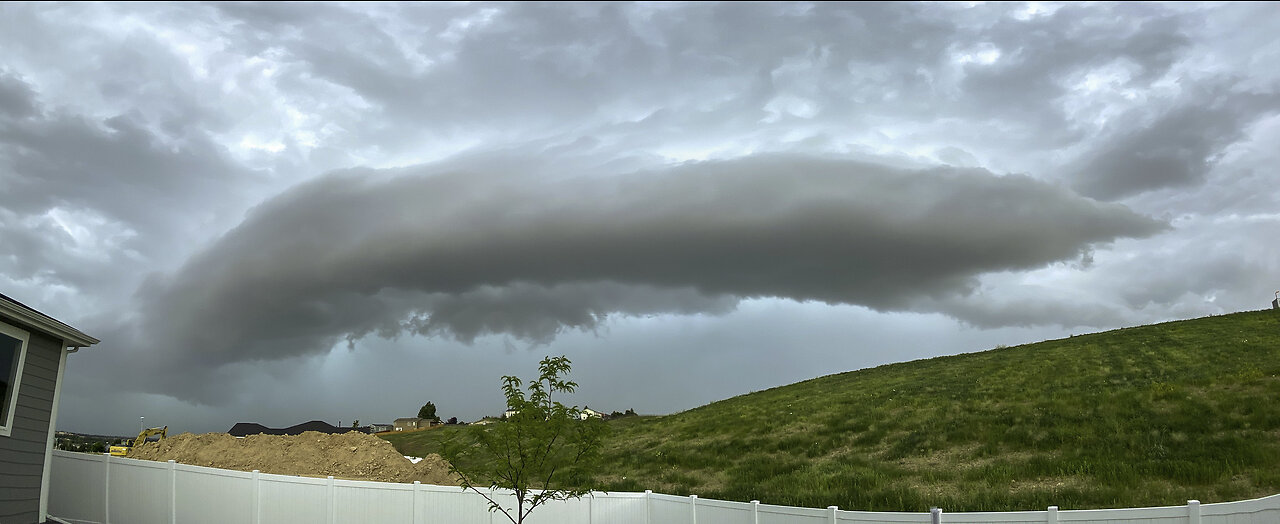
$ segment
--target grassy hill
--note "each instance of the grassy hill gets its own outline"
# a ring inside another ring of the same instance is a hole
[[[1280,493],[1280,313],[1265,310],[1116,330],[976,353],[921,360],[832,375],[728,399],[669,416],[615,420],[592,485],[607,490],[660,492],[732,500],[758,499],[765,503],[864,510],[921,511],[936,505],[951,511],[1038,510],[1053,504],[1068,509],[1184,504],[1188,498],[1210,503]],[[406,455],[438,451],[443,439],[468,438],[465,427],[385,437]]]

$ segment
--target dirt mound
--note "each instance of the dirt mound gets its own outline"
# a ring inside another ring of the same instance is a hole
[[[457,478],[448,472],[449,464],[438,455],[432,454],[415,464],[396,451],[389,441],[358,432],[332,434],[305,432],[298,436],[276,435],[255,435],[239,438],[223,433],[192,434],[185,433],[158,441],[144,444],[129,451],[128,458],[162,461],[173,460],[179,463],[243,471],[258,470],[265,473],[318,477],[332,476],[345,479],[408,483],[416,480],[427,484],[458,485]]]

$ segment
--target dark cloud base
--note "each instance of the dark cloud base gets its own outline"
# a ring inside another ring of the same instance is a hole
[[[550,342],[563,329],[591,330],[607,315],[723,313],[747,296],[862,305],[881,310],[908,310],[914,301],[964,294],[984,272],[1029,269],[1076,257],[1095,244],[1154,234],[1166,226],[1114,204],[1100,203],[1025,176],[997,176],[980,169],[909,170],[862,162],[809,156],[770,155],[690,164],[631,174],[495,172],[455,166],[444,172],[430,166],[388,171],[360,170],[329,174],[289,190],[254,209],[243,223],[171,275],[153,277],[141,292],[147,329],[162,347],[177,348],[151,360],[157,366],[218,366],[233,362],[278,359],[325,352],[337,340],[374,334],[391,338],[405,332],[469,340],[492,333],[536,343]]]

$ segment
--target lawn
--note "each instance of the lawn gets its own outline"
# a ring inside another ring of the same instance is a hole
[[[832,375],[740,396],[668,416],[623,418],[612,422],[601,460],[573,480],[606,490],[655,492],[786,505],[884,511],[924,511],[935,505],[950,511],[999,511],[1041,509],[1054,504],[1066,509],[1176,505],[1195,498],[1207,503],[1280,493],[1280,313],[1264,310],[1116,330],[988,351],[909,362]],[[437,452],[445,439],[469,439],[469,427],[384,436],[408,456]]]

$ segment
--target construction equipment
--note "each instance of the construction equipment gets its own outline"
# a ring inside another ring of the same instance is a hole
[[[167,436],[167,426],[162,427],[148,428],[139,433],[138,437],[131,444],[120,446],[115,445],[110,446],[109,453],[114,456],[126,456],[130,449],[139,446],[148,441],[148,437],[157,436],[157,441]]]

